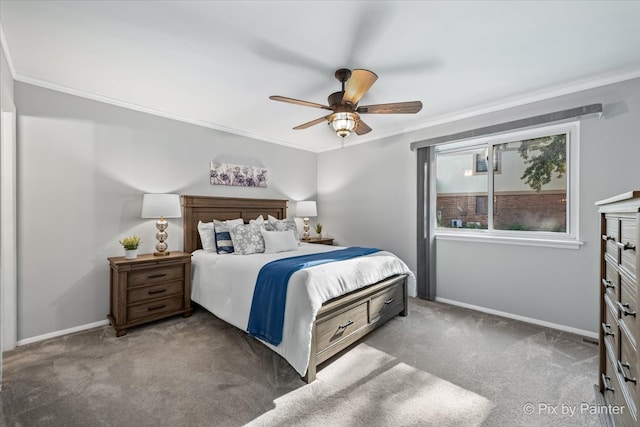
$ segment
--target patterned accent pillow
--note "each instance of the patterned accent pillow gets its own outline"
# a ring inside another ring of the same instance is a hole
[[[298,229],[294,219],[290,218],[280,220],[270,215],[268,217],[268,222],[266,228],[267,231],[282,231],[293,230],[294,234],[296,240],[300,240],[299,239]]]
[[[213,222],[204,223],[200,220],[198,223],[198,230],[203,249],[204,250],[210,252],[216,251],[215,235],[214,230],[214,226]]]
[[[233,244],[235,254],[246,255],[256,253],[264,253],[265,249],[265,243],[260,231],[263,228],[255,224],[248,224],[244,225],[236,225],[230,228],[230,233]]]
[[[236,225],[242,225],[244,222],[242,218],[232,220],[222,221],[215,220],[213,221],[215,233],[215,242],[217,250],[217,253],[221,254],[230,253],[234,253],[234,248],[231,236],[230,235],[230,228]]]

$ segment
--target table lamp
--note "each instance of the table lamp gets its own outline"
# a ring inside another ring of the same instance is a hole
[[[158,230],[156,237],[158,241],[156,245],[156,251],[153,256],[164,256],[169,255],[168,246],[166,242],[168,235],[166,231],[168,224],[165,218],[177,218],[181,217],[180,197],[176,194],[144,194],[143,198],[141,218],[159,218],[155,225]]]
[[[296,209],[296,216],[303,217],[304,229],[303,240],[309,240],[309,217],[317,217],[317,209],[315,201],[298,201]]]

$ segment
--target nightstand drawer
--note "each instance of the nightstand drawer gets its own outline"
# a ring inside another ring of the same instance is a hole
[[[144,269],[137,271],[131,271],[128,276],[127,286],[130,287],[141,285],[152,284],[168,281],[181,280],[184,278],[184,267],[181,263],[180,265],[175,265],[155,267],[152,269]]]
[[[127,309],[127,317],[129,322],[148,317],[155,316],[162,317],[169,313],[182,311],[183,307],[183,300],[182,295],[172,297],[158,300],[154,300],[150,302],[128,306]]]
[[[128,302],[130,304],[141,302],[148,300],[177,295],[182,295],[183,289],[183,282],[179,280],[177,281],[160,283],[160,284],[130,288],[127,290]]]
[[[372,322],[377,320],[379,318],[392,317],[398,314],[404,307],[403,294],[403,283],[399,282],[379,295],[373,297],[371,303],[370,318]]]

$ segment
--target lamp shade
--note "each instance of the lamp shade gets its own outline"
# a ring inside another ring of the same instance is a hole
[[[141,218],[177,218],[181,217],[180,197],[176,194],[144,194],[143,198]]]
[[[296,209],[296,216],[301,217],[316,217],[317,213],[316,202],[314,201],[298,201]]]

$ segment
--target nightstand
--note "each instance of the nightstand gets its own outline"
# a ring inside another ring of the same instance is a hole
[[[118,337],[127,334],[127,328],[140,325],[163,318],[180,314],[186,317],[191,315],[190,287],[191,283],[191,254],[182,252],[172,251],[168,256],[155,256],[151,254],[143,254],[134,259],[126,259],[122,257],[114,257],[108,258],[110,265],[110,313],[107,317],[110,323],[114,328]]]
[[[308,239],[310,240],[301,240],[306,243],[320,244],[329,245],[333,245],[333,238],[312,237]]]

